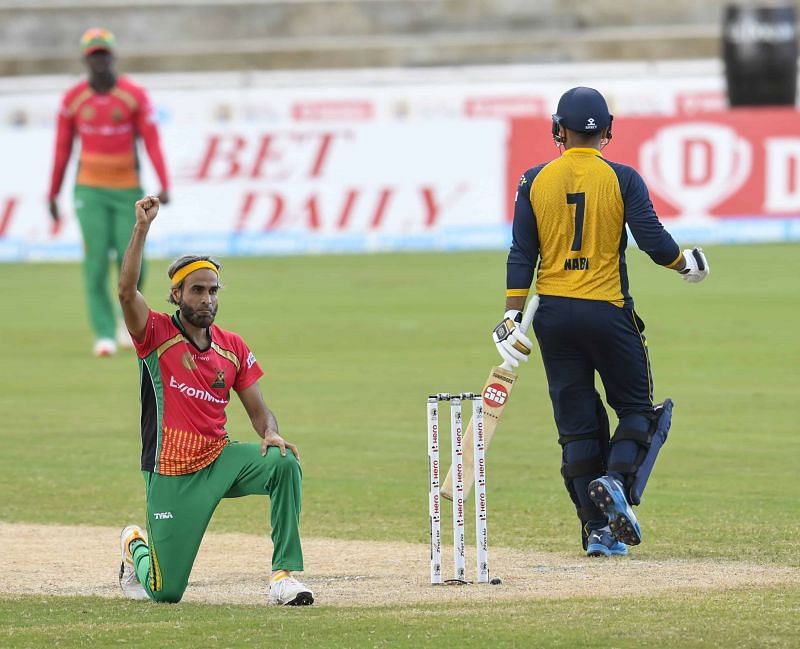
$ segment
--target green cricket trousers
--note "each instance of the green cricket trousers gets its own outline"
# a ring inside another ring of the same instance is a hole
[[[114,251],[116,255],[116,265],[119,270],[135,224],[135,212],[134,203],[142,197],[142,188],[110,189],[77,185],[74,189],[74,201],[76,213],[81,229],[84,245],[83,276],[90,321],[96,338],[114,339],[116,330],[115,301],[112,301],[109,286],[110,253]],[[144,263],[139,281],[140,287],[144,276]]]
[[[278,447],[269,447],[266,457],[262,456],[260,443],[230,442],[212,464],[194,473],[174,477],[143,471],[146,487],[148,544],[137,542],[132,543],[133,561],[137,577],[151,598],[158,602],[179,602],[186,588],[191,570],[203,536],[214,511],[222,498],[231,498],[249,495],[269,495],[271,503],[271,522],[273,547],[272,570],[284,569],[291,571],[304,570],[299,530],[302,470],[290,450],[282,457]],[[242,553],[252,552],[252,548],[242,547]]]

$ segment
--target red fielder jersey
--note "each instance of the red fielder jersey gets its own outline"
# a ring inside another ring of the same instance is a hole
[[[124,77],[118,77],[115,85],[108,93],[96,93],[86,80],[74,86],[64,95],[58,119],[54,164],[49,195],[51,199],[59,193],[76,134],[80,138],[81,148],[77,184],[95,187],[118,189],[132,189],[140,186],[136,138],[141,137],[164,191],[168,191],[168,180],[157,129],[153,117],[153,110],[145,90]]]
[[[211,344],[208,350],[201,351],[188,340],[178,317],[150,310],[143,340],[133,340],[139,359],[141,412],[142,470],[167,475],[180,475],[198,471],[214,461],[228,442],[225,409],[229,402],[231,389],[240,392],[255,383],[264,373],[253,355],[239,335],[212,325],[209,329]]]

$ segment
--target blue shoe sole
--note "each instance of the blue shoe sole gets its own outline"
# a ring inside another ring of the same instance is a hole
[[[601,511],[607,516],[612,536],[619,541],[630,546],[641,544],[641,531],[636,517],[621,490],[607,478],[598,478],[590,483],[588,490],[590,498]]]
[[[614,550],[602,544],[589,544],[586,553],[588,557],[611,556],[624,556],[628,554],[627,547],[623,546],[621,550]]]

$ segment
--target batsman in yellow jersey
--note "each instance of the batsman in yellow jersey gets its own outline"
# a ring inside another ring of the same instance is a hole
[[[533,324],[547,378],[562,455],[561,473],[581,523],[583,547],[589,556],[624,555],[642,540],[641,530],[632,506],[637,505],[670,427],[673,403],[668,399],[654,406],[652,377],[642,319],[637,314],[629,291],[626,263],[627,225],[638,245],[655,263],[678,272],[687,282],[700,282],[709,275],[709,265],[701,248],[682,251],[657,218],[643,179],[633,168],[606,160],[600,152],[611,139],[613,118],[602,95],[592,88],[576,87],[564,93],[552,118],[552,137],[563,153],[555,160],[531,168],[522,175],[516,196],[512,244],[507,261],[506,314],[492,335],[501,356],[513,366],[526,359],[533,345],[517,325],[533,280],[540,302]],[[612,437],[604,404],[595,387],[595,374],[599,374],[609,406],[616,412],[618,423]]]

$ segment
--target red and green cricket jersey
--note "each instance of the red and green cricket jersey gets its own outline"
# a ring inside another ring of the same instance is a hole
[[[209,465],[217,458],[228,441],[225,428],[226,418],[225,409],[229,402],[231,389],[240,392],[254,383],[264,374],[257,361],[240,336],[213,325],[209,328],[210,348],[202,352],[185,337],[179,318],[151,310],[143,340],[133,340],[139,357],[141,410],[142,470],[167,475],[181,475],[195,472]]]
[[[153,108],[145,91],[122,75],[108,93],[96,93],[86,80],[76,84],[64,95],[58,119],[55,153],[49,197],[53,198],[59,193],[76,134],[81,142],[80,160],[76,184],[85,186],[118,189],[132,189],[140,186],[136,139],[141,137],[163,189],[168,190],[168,180],[156,125],[153,119]]]

